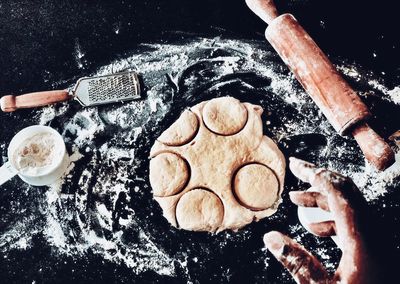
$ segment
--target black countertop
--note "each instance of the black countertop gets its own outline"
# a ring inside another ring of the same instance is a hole
[[[84,1],[4,0],[0,5],[0,42],[2,75],[0,79],[1,94],[16,93],[30,90],[51,88],[53,82],[75,78],[85,74],[102,64],[109,62],[133,48],[138,43],[164,39],[163,35],[164,31],[181,31],[209,35],[229,34],[237,37],[262,39],[265,24],[251,13],[242,0],[204,1],[134,1],[124,0],[108,1],[104,0]],[[378,4],[374,1],[327,1],[310,0],[306,1],[275,1],[280,11],[293,13],[305,28],[325,51],[332,56],[346,58],[378,73],[393,84],[399,81],[399,42],[396,4],[392,1],[382,1]],[[76,48],[77,44],[86,53],[82,68],[76,61]]]
[[[263,36],[265,25],[248,9],[243,1],[222,0],[218,1],[153,1],[103,0],[93,1],[5,0],[0,3],[0,95],[12,94],[68,87],[80,77],[95,74],[101,67],[136,54],[153,52],[154,56],[143,57],[149,60],[157,60],[156,52],[164,47],[153,45],[143,49],[142,43],[169,43],[187,45],[202,42],[199,37],[209,39],[204,46],[211,46],[212,39],[225,47],[218,50],[222,57],[238,56],[237,50],[226,49],[225,38],[231,38],[261,49],[265,48],[265,61],[277,64],[277,72],[287,76],[287,72],[266,42],[264,47]],[[291,283],[290,278],[276,262],[262,251],[261,235],[272,228],[297,236],[315,253],[320,253],[319,246],[331,257],[325,262],[334,266],[337,262],[339,254],[330,240],[320,241],[308,236],[298,226],[295,207],[287,203],[287,194],[283,196],[285,202],[276,217],[250,226],[237,235],[233,233],[213,236],[183,232],[172,229],[161,216],[160,210],[151,199],[151,193],[135,196],[135,186],[149,190],[147,181],[127,185],[134,201],[130,206],[136,211],[137,225],[150,236],[150,240],[170,255],[174,263],[188,261],[186,265],[176,264],[173,276],[161,275],[148,269],[137,272],[125,263],[113,261],[89,248],[82,255],[55,253],[55,241],[51,244],[37,232],[39,226],[47,224],[43,212],[49,209],[38,201],[50,190],[42,187],[37,191],[16,180],[7,184],[0,196],[0,283],[124,283],[185,282],[203,283],[226,282]],[[399,106],[379,97],[379,88],[374,88],[367,84],[371,78],[389,90],[399,85],[400,79],[399,35],[395,29],[397,25],[396,4],[392,1],[375,2],[369,1],[276,1],[279,10],[292,13],[336,64],[357,68],[365,78],[360,81],[345,75],[356,90],[366,93],[372,89],[378,96],[362,97],[378,116],[371,123],[386,137],[399,128]],[[139,137],[134,146],[145,151],[138,155],[145,160],[149,144],[186,107],[204,99],[227,94],[259,104],[274,112],[283,113],[289,118],[301,120],[308,115],[315,115],[317,120],[310,118],[311,125],[321,118],[316,109],[311,106],[302,114],[284,103],[275,94],[270,107],[266,98],[257,90],[251,98],[238,91],[244,86],[232,85],[218,93],[208,91],[194,98],[198,91],[181,83],[188,94],[180,94],[172,105],[170,101],[171,88],[159,89],[163,92],[162,101],[169,110],[143,131],[146,138]],[[324,165],[353,164],[362,168],[362,159],[359,151],[345,152],[346,158],[340,158],[334,150],[328,156],[328,163],[316,156],[314,145],[324,144],[325,130],[332,135],[332,129],[315,127],[316,136],[303,135],[302,140],[311,140],[304,150],[294,142],[280,140],[279,147],[287,146],[286,155],[295,153]],[[37,122],[41,112],[24,110],[15,114],[0,113],[0,127],[1,163],[5,161],[6,145],[11,137],[22,128]],[[370,202],[372,207],[380,212],[388,226],[398,227],[400,197],[396,190],[400,187],[396,184],[389,189],[385,198],[377,198]],[[48,123],[65,135],[70,152],[75,136],[67,132],[64,124],[80,118],[80,108],[75,105]],[[55,208],[58,218],[66,219],[71,208],[68,198],[80,193],[78,177],[69,177],[70,186],[63,187],[64,200]],[[271,78],[256,77],[243,68],[239,80],[258,88],[271,83]],[[117,132],[105,122],[105,130],[89,147],[99,148],[107,137],[118,145]],[[165,73],[153,71],[152,76],[144,77],[145,86],[154,86],[165,80]],[[194,66],[181,77],[208,67],[218,83],[227,79],[218,76],[218,66]],[[356,147],[354,142],[335,135],[329,147],[348,145]],[[85,166],[94,160],[89,155],[77,163],[74,173],[83,174]],[[196,54],[190,53],[194,61],[210,57],[209,49],[201,47]],[[15,243],[22,231],[32,235],[28,246]],[[133,175],[146,176],[148,163],[143,161]],[[393,233],[388,238],[398,252],[399,236]],[[288,189],[297,186],[297,181],[288,173]],[[100,117],[107,119],[108,108],[99,108]],[[136,237],[125,237],[127,243],[135,248]],[[25,228],[11,230],[22,218]],[[282,126],[277,115],[271,118],[278,128]],[[136,230],[125,229],[124,235],[139,234]],[[291,225],[291,231],[279,221],[281,217]],[[271,131],[270,135],[277,139],[279,131]],[[107,171],[108,164],[105,169],[94,167],[97,172]],[[290,137],[290,128],[281,132]],[[198,82],[209,88],[201,77]],[[301,87],[293,81],[295,91]],[[160,231],[165,232],[165,237],[159,237]],[[71,226],[79,226],[71,221]]]

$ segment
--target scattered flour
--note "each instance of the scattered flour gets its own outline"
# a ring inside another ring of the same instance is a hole
[[[137,70],[146,79],[147,95],[145,99],[105,108],[82,108],[72,113],[66,104],[43,108],[35,118],[39,124],[47,125],[59,119],[62,123],[59,128],[70,150],[70,164],[63,178],[48,189],[40,206],[45,221],[36,225],[34,216],[18,222],[0,235],[0,251],[4,252],[14,249],[24,250],[30,246],[34,235],[43,233],[55,252],[65,255],[84,257],[88,250],[93,251],[108,261],[126,265],[136,273],[150,270],[163,275],[175,275],[178,267],[187,277],[187,282],[194,281],[189,275],[188,262],[201,263],[201,258],[196,255],[196,261],[184,250],[176,254],[167,251],[153,240],[150,232],[139,222],[138,211],[126,206],[134,195],[141,196],[150,189],[144,185],[143,168],[143,149],[149,145],[139,141],[148,139],[148,127],[155,127],[173,107],[173,95],[166,93],[165,84],[160,83],[169,74],[173,80],[177,79],[188,66],[198,63],[191,54],[206,49],[230,51],[233,55],[217,56],[211,60],[224,62],[219,67],[223,76],[243,71],[250,72],[272,79],[268,90],[278,95],[281,100],[302,114],[311,106],[311,100],[298,85],[294,77],[286,74],[274,64],[265,64],[266,60],[263,56],[267,53],[257,42],[218,39],[197,39],[185,44],[146,44],[136,53],[100,68],[94,75],[103,75],[130,69]],[[383,197],[400,173],[400,155],[397,151],[395,165],[383,172],[376,172],[369,165],[349,167],[344,173],[352,177],[368,200],[375,200]],[[274,126],[271,130],[278,141],[290,135],[301,135],[315,132],[333,137],[333,131],[320,112],[315,110],[313,121],[307,112],[299,121],[293,118],[283,118],[282,128]],[[339,157],[355,151],[342,142],[337,154],[332,154],[333,139],[321,153],[322,159],[333,157],[328,164],[341,169]],[[333,252],[324,248],[318,238],[312,238],[312,250],[330,270],[337,264],[328,257]],[[387,100],[399,104],[399,87],[390,90],[372,79],[367,83],[373,88],[382,92]],[[346,64],[339,66],[340,71],[357,81],[365,80],[357,67]],[[289,228],[292,237],[301,243],[308,235],[299,224]],[[84,68],[84,52],[76,41],[76,60],[79,67]],[[126,243],[125,229],[131,229],[137,237],[134,242]],[[220,240],[220,248],[228,247],[228,243],[238,237],[227,234],[225,239]],[[122,207],[124,215],[116,217],[117,208]],[[243,235],[241,241],[249,241],[251,233]],[[224,87],[225,82],[210,87],[216,89]],[[251,84],[244,82],[247,88],[254,88]],[[186,79],[195,82],[195,76]],[[66,204],[73,204],[71,211]]]
[[[397,86],[392,89],[391,90],[382,83],[381,83],[379,79],[374,78],[367,80],[367,84],[373,89],[370,91],[376,90],[384,94],[383,98],[387,100],[395,103],[400,105],[400,86]],[[366,73],[361,70],[357,67],[353,65],[339,65],[338,68],[341,72],[357,81],[365,80],[365,76],[371,76],[371,74]]]
[[[400,104],[400,86],[395,87],[394,89],[386,91],[388,92],[386,93],[390,96],[391,100],[392,101],[397,104]]]
[[[353,180],[356,185],[361,189],[363,193],[365,198],[369,201],[374,200],[386,194],[388,188],[395,185],[395,181],[400,177],[400,149],[395,154],[395,163],[384,171],[378,172],[374,167],[367,163],[365,168],[363,172],[359,172],[347,173]]]

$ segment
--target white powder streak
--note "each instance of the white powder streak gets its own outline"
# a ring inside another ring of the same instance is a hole
[[[362,172],[348,173],[355,183],[363,193],[365,198],[369,201],[376,199],[386,194],[387,192],[387,188],[394,185],[394,182],[396,178],[400,177],[400,151],[398,150],[395,154],[395,163],[384,171],[377,171],[371,164],[367,163],[364,171]]]
[[[397,104],[400,104],[400,86],[398,86],[391,90],[388,90],[387,93],[390,97],[393,102]]]

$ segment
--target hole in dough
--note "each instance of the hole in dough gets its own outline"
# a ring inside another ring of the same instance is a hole
[[[163,197],[174,195],[178,193],[183,190],[187,183],[190,177],[190,169],[187,163],[184,159],[177,155],[172,153],[162,153],[156,156],[150,160],[150,183],[153,190],[154,196]]]
[[[271,207],[277,201],[279,190],[279,182],[275,174],[271,169],[264,165],[255,163],[253,164],[249,164],[242,167],[238,170],[234,178],[233,185],[235,196],[240,204],[252,210],[264,210]]]
[[[169,146],[180,146],[186,144],[194,138],[199,128],[199,122],[197,117],[194,113],[189,110],[185,110],[180,116],[168,129],[163,132],[157,140],[162,143]]]
[[[208,231],[212,232],[216,231],[223,221],[224,213],[224,207],[219,197],[211,191],[204,189],[193,189],[182,196],[178,202],[176,209],[176,216],[177,222],[182,229],[196,231]]]
[[[237,133],[244,128],[247,121],[247,109],[241,102],[234,98],[230,97],[224,97],[220,98],[213,99],[206,103],[203,110],[203,120],[205,124],[212,132],[223,135],[232,135]]]

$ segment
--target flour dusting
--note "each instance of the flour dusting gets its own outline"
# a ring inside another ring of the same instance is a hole
[[[390,97],[392,99],[390,100],[397,104],[400,104],[400,86],[398,86],[392,89],[393,90],[388,90],[387,93]]]
[[[393,186],[398,183],[398,179],[400,176],[400,151],[395,152],[395,163],[384,171],[377,171],[373,166],[369,164],[365,167],[364,171],[360,172],[348,173],[355,183],[362,191],[365,198],[369,201],[376,199],[383,195],[387,192],[387,188]]]
[[[180,42],[160,44],[143,44],[130,54],[98,69],[96,73],[87,76],[102,75],[129,70],[136,70],[143,80],[145,95],[142,100],[88,108],[70,102],[44,108],[34,112],[33,121],[38,124],[50,125],[62,134],[69,153],[69,165],[64,177],[48,188],[40,190],[15,181],[14,187],[22,197],[29,198],[32,202],[29,213],[22,210],[26,204],[13,204],[10,210],[17,216],[10,227],[4,229],[0,237],[0,250],[5,257],[14,250],[32,249],[36,236],[43,236],[55,255],[79,259],[91,254],[101,257],[104,261],[126,267],[137,275],[150,271],[158,275],[184,278],[188,284],[204,276],[204,266],[224,267],[217,257],[245,247],[253,252],[242,261],[249,261],[267,273],[270,267],[261,248],[262,234],[272,228],[284,231],[309,248],[332,271],[337,264],[338,252],[329,241],[311,236],[299,224],[293,207],[286,198],[276,214],[257,224],[251,225],[236,233],[227,232],[214,236],[177,231],[169,226],[152,196],[148,180],[148,155],[155,138],[186,108],[199,102],[213,97],[231,95],[241,100],[261,105],[265,110],[263,117],[268,135],[273,137],[287,156],[295,156],[335,170],[352,177],[368,201],[378,201],[384,204],[389,188],[398,186],[400,171],[400,155],[397,151],[395,164],[384,172],[376,172],[370,165],[366,165],[357,144],[351,139],[337,134],[288,70],[264,42],[215,38],[211,39],[197,38]],[[358,67],[342,62],[337,68],[352,82],[361,85],[358,91],[364,98],[375,97],[399,105],[399,87],[390,90],[377,79]],[[76,40],[76,62],[80,68],[85,69],[85,53]],[[221,275],[214,281],[225,282],[233,275],[230,268],[223,267]],[[279,279],[284,282],[291,278],[285,271]],[[4,156],[6,145],[1,143],[0,149]],[[292,184],[286,187],[285,192],[297,187]]]

